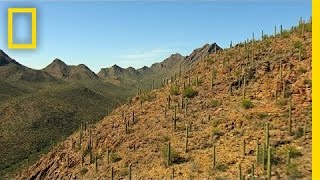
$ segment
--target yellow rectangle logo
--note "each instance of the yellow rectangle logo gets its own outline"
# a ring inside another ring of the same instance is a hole
[[[35,49],[36,47],[37,41],[36,43],[37,38],[36,27],[37,27],[36,22],[36,8],[8,8],[8,48],[11,49]],[[31,44],[15,44],[13,41],[13,14],[16,13],[31,13],[31,24],[32,22],[31,28],[32,26],[31,35]]]

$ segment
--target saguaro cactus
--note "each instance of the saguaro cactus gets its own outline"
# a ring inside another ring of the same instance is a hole
[[[287,164],[289,167],[291,159],[290,153],[290,150],[288,150],[287,153]]]
[[[244,138],[243,140],[243,154],[245,157],[246,153],[246,142]]]
[[[239,174],[239,180],[243,180],[242,171],[241,167],[241,163],[238,164]]]
[[[268,149],[268,153],[267,168],[267,180],[270,180],[271,178],[271,147],[269,147]]]
[[[246,93],[246,77],[244,73],[243,80],[243,101],[245,99]]]
[[[265,126],[265,143],[267,149],[269,146],[269,123],[267,122]]]
[[[131,173],[132,169],[132,164],[130,164],[128,168],[128,179],[131,180],[132,178],[132,171]]]
[[[173,131],[176,131],[176,123],[178,119],[178,118],[176,114],[176,110],[177,112],[176,107],[175,105],[174,110],[174,116],[172,117],[173,123]]]
[[[95,157],[95,164],[96,172],[98,172],[98,159],[96,155]]]
[[[107,164],[111,163],[110,162],[110,150],[111,149],[107,148]]]
[[[111,180],[114,180],[114,169],[115,168],[111,167]]]
[[[258,166],[260,154],[259,149],[260,149],[259,146],[259,142],[257,139],[256,144],[256,163]]]
[[[169,140],[167,147],[168,145],[167,150],[168,150],[167,153],[167,165],[170,166],[171,162],[171,144]]]
[[[185,98],[185,102],[184,100],[185,104],[184,106],[185,110],[185,115],[187,115],[188,105],[188,98]]]
[[[290,136],[292,132],[292,96],[290,96],[289,101],[289,113],[288,117],[289,115],[288,122],[288,131]]]
[[[185,151],[187,154],[188,150],[188,138],[189,130],[189,126],[190,125],[186,124],[186,129],[185,142]]]
[[[216,147],[217,146],[213,145],[213,168],[215,168],[216,164]]]

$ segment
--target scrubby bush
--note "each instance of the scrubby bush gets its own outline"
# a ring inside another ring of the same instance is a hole
[[[218,100],[212,100],[211,102],[211,106],[214,107],[219,107],[221,104],[222,103]]]
[[[179,95],[180,94],[179,87],[176,85],[175,85],[171,87],[170,92],[171,95]]]
[[[113,162],[117,162],[121,160],[121,157],[116,153],[114,152],[110,154],[110,161]]]
[[[192,98],[198,95],[198,91],[194,90],[193,88],[189,86],[190,87],[185,88],[183,91],[183,97]]]
[[[242,100],[241,104],[244,109],[249,109],[254,107],[254,106],[251,100],[249,99],[245,99],[243,100]]]
[[[276,102],[276,105],[280,107],[286,106],[288,102],[287,99],[283,98],[280,98],[282,99],[278,99]]]
[[[312,84],[312,80],[308,79],[304,79],[303,83],[306,85],[309,85],[311,88]]]
[[[175,149],[171,146],[170,149],[171,162],[173,163],[178,161],[179,157],[178,154]],[[168,147],[169,146],[165,145],[162,150],[162,154],[165,161],[167,161],[168,157]]]

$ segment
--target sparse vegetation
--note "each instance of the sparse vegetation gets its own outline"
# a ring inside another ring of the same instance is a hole
[[[310,88],[312,85],[312,80],[308,79],[304,79],[303,83],[306,85],[308,85]]]
[[[191,86],[188,87],[183,90],[183,97],[192,98],[198,95],[198,91],[194,90]]]
[[[221,104],[221,102],[220,101],[215,99],[216,100],[212,100],[211,102],[211,106],[215,108],[220,106]]]
[[[269,114],[265,113],[261,112],[263,113],[258,113],[258,117],[259,119],[263,119],[269,116],[267,115]]]
[[[88,169],[86,168],[82,168],[80,171],[80,173],[82,176],[86,174],[88,171]]]
[[[243,100],[242,100],[241,104],[244,109],[249,109],[254,107],[254,106],[251,100],[249,99],[245,99]]]
[[[171,163],[173,163],[177,162],[179,158],[178,154],[175,149],[171,146],[170,149]],[[162,150],[162,154],[165,161],[166,162],[168,158],[169,150],[167,145],[165,145]]]
[[[280,107],[286,106],[288,102],[287,99],[283,98],[279,99],[276,101],[277,106]]]
[[[303,67],[299,67],[298,70],[299,74],[303,74],[307,72],[307,71],[308,70]]]
[[[170,90],[170,94],[173,95],[179,95],[180,94],[179,87],[175,85],[173,85]]]
[[[110,154],[110,161],[114,163],[115,162],[117,162],[121,160],[121,158],[117,153],[113,152]]]

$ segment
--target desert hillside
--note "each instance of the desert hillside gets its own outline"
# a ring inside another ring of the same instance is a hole
[[[44,155],[33,165],[25,168],[17,174],[16,179],[148,179],[236,179],[242,180],[251,178],[260,179],[311,179],[311,123],[311,81],[312,77],[311,70],[311,23],[301,23],[290,30],[282,30],[275,35],[263,35],[263,40],[251,39],[245,42],[234,45],[227,49],[212,51],[195,63],[189,71],[163,80],[163,87],[147,93],[138,93],[130,102],[115,109],[111,113],[96,124],[84,123],[78,124],[78,131],[59,144],[49,153]]]

